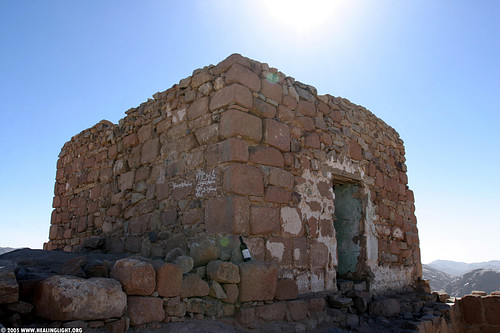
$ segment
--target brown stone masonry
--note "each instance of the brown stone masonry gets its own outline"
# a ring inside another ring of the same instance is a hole
[[[45,249],[71,251],[96,250],[114,253],[136,253],[146,257],[163,258],[173,249],[180,248],[190,254],[204,250],[207,241],[216,247],[219,259],[229,261],[238,249],[238,235],[243,235],[255,259],[277,263],[279,278],[295,282],[299,293],[336,289],[336,276],[366,281],[373,292],[404,288],[413,284],[421,275],[420,255],[413,194],[408,187],[403,143],[396,131],[363,107],[329,95],[318,95],[315,88],[299,82],[264,64],[233,54],[217,65],[195,70],[192,75],[137,107],[129,110],[119,124],[103,121],[73,137],[62,149],[58,161],[51,225]],[[128,307],[143,306],[132,298]],[[194,267],[207,265],[199,261]]]

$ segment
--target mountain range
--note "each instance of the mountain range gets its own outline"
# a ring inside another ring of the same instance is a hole
[[[431,267],[447,274],[451,276],[455,276],[457,277],[476,269],[483,269],[500,270],[500,260],[494,260],[486,262],[472,263],[459,262],[444,260],[436,260],[426,265]]]
[[[0,255],[2,254],[16,250],[15,248],[5,247],[0,247]]]
[[[444,291],[453,297],[460,297],[469,294],[473,291],[483,291],[489,293],[500,290],[500,261],[496,260],[487,262],[470,264],[461,262],[456,262],[444,260],[437,260],[427,265],[422,265],[424,279],[430,280],[431,289],[434,291]]]

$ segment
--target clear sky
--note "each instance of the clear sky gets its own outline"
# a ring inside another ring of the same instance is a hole
[[[137,106],[158,91],[166,90],[196,69],[219,62],[235,52],[277,68],[300,81],[315,86],[319,93],[344,97],[369,109],[398,131],[405,143],[410,188],[415,191],[416,209],[423,263],[438,259],[472,262],[500,259],[500,19],[500,1],[494,0],[379,0],[281,1],[263,0],[137,1],[123,0],[0,0],[0,247],[40,247],[48,237],[57,158],[63,144],[73,136],[103,119],[118,122],[129,108]]]

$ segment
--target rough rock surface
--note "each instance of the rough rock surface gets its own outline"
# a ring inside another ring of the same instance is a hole
[[[239,298],[241,302],[260,301],[272,300],[274,298],[276,291],[278,269],[276,264],[272,263],[267,263],[261,262],[252,261],[240,263],[238,266],[240,270]]]
[[[182,268],[174,264],[166,263],[157,268],[156,278],[157,276],[157,286],[156,288],[160,296],[165,297],[173,297],[180,296],[182,290],[182,286],[183,272]]]
[[[18,301],[19,293],[19,287],[14,270],[15,266],[12,262],[5,260],[0,260],[0,304],[7,303],[14,303]]]
[[[146,296],[150,295],[155,291],[156,285],[156,273],[154,267],[149,263],[135,259],[126,258],[118,260],[113,267],[110,273],[110,277],[119,281],[122,285],[125,292],[129,295],[142,295]]]
[[[84,279],[76,277],[59,276],[55,275],[39,283],[36,289],[33,302],[35,307],[36,314],[41,317],[46,319],[63,321],[76,320],[93,320],[119,317],[123,315],[127,306],[127,296],[122,290],[120,283],[113,279],[98,278]]]
[[[163,308],[163,301],[158,298],[150,297],[130,296],[128,299],[128,313],[130,318],[130,322],[132,326],[136,326],[147,323],[163,321],[165,314]]]

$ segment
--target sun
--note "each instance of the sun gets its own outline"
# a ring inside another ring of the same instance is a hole
[[[305,35],[314,33],[330,21],[333,17],[340,4],[340,1],[328,0],[310,0],[306,1],[302,0],[258,0],[269,18],[276,24],[286,29],[293,31],[299,35]]]

